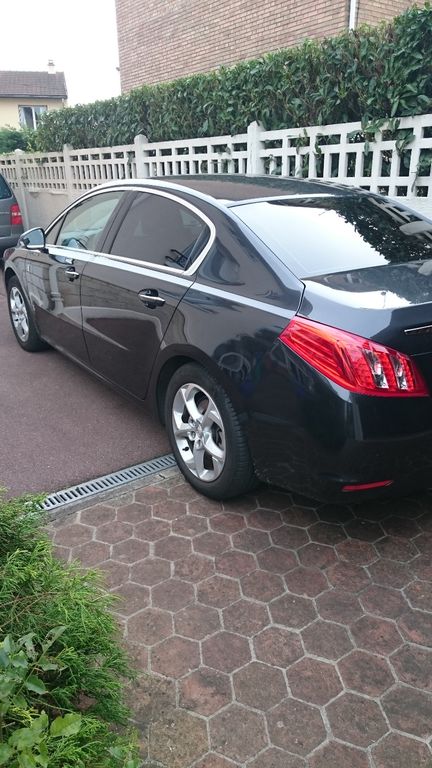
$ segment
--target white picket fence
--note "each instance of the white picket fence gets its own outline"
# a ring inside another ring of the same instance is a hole
[[[379,129],[365,133],[359,123],[351,123],[265,131],[256,123],[252,123],[244,134],[151,143],[142,135],[136,137],[133,144],[115,147],[75,149],[66,145],[60,153],[25,153],[18,151],[9,155],[0,155],[0,170],[14,189],[22,205],[27,225],[45,224],[63,207],[86,190],[106,181],[115,180],[183,175],[231,173],[236,174],[276,174],[292,178],[299,177],[329,181],[361,187],[400,200],[432,217],[432,115],[421,115],[384,123]]]

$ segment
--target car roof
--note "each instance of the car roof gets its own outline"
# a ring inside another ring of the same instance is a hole
[[[148,186],[175,191],[183,191],[198,197],[212,198],[230,206],[249,201],[263,200],[275,197],[281,198],[292,197],[329,196],[342,196],[362,193],[363,191],[356,188],[319,180],[315,181],[269,175],[265,176],[222,174],[208,175],[158,177],[146,179],[134,179],[112,182],[102,185],[111,187],[119,185]]]

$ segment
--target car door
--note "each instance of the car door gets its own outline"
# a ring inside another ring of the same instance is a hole
[[[125,193],[120,190],[99,192],[78,202],[48,231],[46,251],[28,251],[26,267],[27,287],[36,322],[41,335],[54,346],[81,361],[88,362],[88,355],[82,327],[81,296],[81,280],[84,269],[95,257],[95,252]]]
[[[193,262],[210,242],[212,223],[192,206],[165,192],[153,190],[136,191],[125,214],[121,211],[117,228],[115,224],[108,240],[103,249],[108,255],[98,255],[87,264],[82,283],[83,327],[91,364],[97,372],[139,398],[145,397],[152,368],[164,335],[177,306],[194,280]]]

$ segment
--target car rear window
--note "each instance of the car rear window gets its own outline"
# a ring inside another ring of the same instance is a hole
[[[302,278],[374,266],[428,259],[432,258],[432,222],[402,208],[384,199],[359,195],[305,198],[289,200],[271,200],[235,206],[230,208],[294,273],[297,277]]]
[[[11,192],[4,178],[0,174],[0,199],[7,199],[11,197]]]

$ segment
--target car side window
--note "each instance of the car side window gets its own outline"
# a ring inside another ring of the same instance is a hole
[[[101,235],[124,193],[121,189],[109,192],[100,193],[79,203],[66,213],[55,241],[58,246],[84,250],[96,250]]]
[[[210,236],[209,227],[200,217],[184,205],[158,194],[139,192],[130,206],[117,233],[110,250],[111,254],[164,266],[185,270],[190,266],[205,246]]]
[[[57,223],[53,226],[52,226],[46,234],[46,243],[51,245],[56,243],[59,232],[61,227],[63,223],[63,217],[61,217]]]

